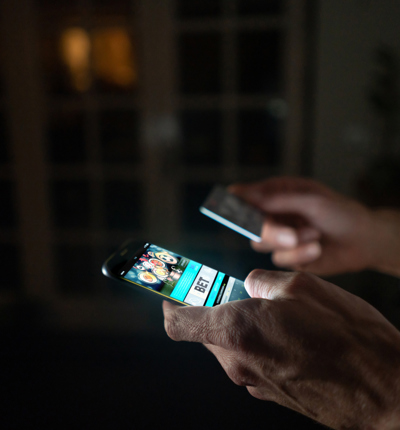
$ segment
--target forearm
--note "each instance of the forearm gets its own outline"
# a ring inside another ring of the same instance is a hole
[[[400,277],[400,211],[387,209],[379,209],[374,212],[374,228],[372,234],[373,253],[376,257],[372,263],[371,268],[378,271]]]

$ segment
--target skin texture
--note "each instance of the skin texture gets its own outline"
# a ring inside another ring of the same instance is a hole
[[[216,357],[228,375],[236,384],[246,386],[250,394],[259,399],[273,401],[297,411],[321,423],[336,429],[400,429],[400,333],[377,310],[361,299],[307,272],[324,275],[352,272],[370,268],[400,277],[400,213],[392,210],[372,210],[311,180],[299,178],[273,178],[259,183],[230,186],[230,191],[265,212],[261,243],[251,242],[255,250],[262,252],[271,252],[276,265],[301,271],[296,273],[255,270],[246,278],[245,285],[251,299],[227,303],[214,308],[198,307],[182,308],[164,301],[165,330],[170,337],[177,341],[202,342]]]
[[[272,252],[273,261],[277,266],[310,272],[319,275],[330,275],[348,272],[355,272],[369,268],[379,270],[400,277],[400,212],[386,210],[371,210],[355,201],[339,194],[316,182],[305,178],[279,177],[251,184],[239,184],[229,187],[230,191],[265,213],[261,243],[252,242],[253,248],[260,252]]]
[[[251,299],[227,303],[213,308],[199,307],[180,307],[167,302],[163,304],[166,332],[173,340],[203,343],[216,357],[232,381],[239,385],[246,386],[250,394],[259,399],[273,401],[297,411],[321,423],[336,429],[400,429],[400,333],[375,309],[361,299],[313,275],[304,273],[270,272],[256,269],[246,278],[245,285]]]

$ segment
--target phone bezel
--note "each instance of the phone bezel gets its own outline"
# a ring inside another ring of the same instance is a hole
[[[261,224],[260,226],[260,230],[257,232],[249,230],[246,225],[242,225],[238,223],[234,219],[230,219],[220,213],[216,212],[214,208],[210,207],[209,202],[216,199],[220,201],[228,196],[228,195],[238,201],[243,208],[262,218],[263,216],[262,212],[257,208],[244,201],[244,200],[230,193],[224,186],[217,184],[211,190],[203,203],[199,208],[199,210],[202,214],[248,238],[256,242],[262,242],[261,233]]]
[[[158,296],[163,299],[174,303],[186,306],[192,306],[186,303],[167,296],[161,293],[143,285],[131,281],[117,274],[136,254],[141,254],[144,250],[144,245],[147,243],[143,241],[139,242],[132,239],[128,239],[102,264],[102,273],[106,276],[116,281],[124,283],[124,285],[139,287],[141,291],[145,290],[156,294],[154,297]],[[142,242],[142,246],[138,245]]]

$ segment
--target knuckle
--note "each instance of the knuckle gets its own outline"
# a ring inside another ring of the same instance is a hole
[[[229,377],[236,385],[243,386],[250,386],[254,385],[254,376],[252,372],[245,366],[241,364],[235,364],[226,369],[226,372]]]
[[[287,293],[297,294],[297,293],[306,290],[304,289],[309,289],[310,285],[314,284],[313,276],[305,272],[294,272],[290,274],[286,289]]]
[[[272,401],[278,403],[279,403],[279,399],[277,395],[272,392],[274,391],[265,387],[260,388],[255,386],[247,386],[247,389],[250,395],[257,399],[265,401]]]
[[[229,349],[236,350],[242,350],[244,345],[244,339],[245,335],[244,330],[247,324],[245,316],[235,306],[231,306],[224,322],[225,330],[225,341]]]
[[[258,315],[258,309],[253,307],[258,305],[258,300],[248,312],[234,306],[231,306],[230,312],[225,322],[224,335],[225,333],[225,343],[228,349],[248,356],[254,347],[254,341],[258,338],[259,328],[254,324],[253,317]]]
[[[263,400],[270,400],[264,396],[259,392],[258,388],[250,386],[248,386],[247,389],[250,395],[256,398],[256,399]]]
[[[290,282],[294,285],[298,285],[301,286],[309,282],[310,280],[310,275],[304,272],[294,272],[292,275],[292,282]]]

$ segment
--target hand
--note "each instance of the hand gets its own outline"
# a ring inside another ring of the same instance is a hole
[[[378,268],[380,260],[383,270],[395,274],[400,273],[400,258],[393,262],[391,269],[385,270],[383,265],[400,253],[400,217],[398,216],[397,223],[388,223],[379,212],[371,210],[351,199],[345,197],[312,180],[301,178],[275,178],[253,184],[234,185],[230,187],[230,191],[265,212],[266,216],[263,227],[261,243],[252,242],[253,249],[262,252],[272,252],[273,262],[278,266],[325,275],[359,271],[368,268]],[[389,250],[389,242],[393,242]]]
[[[253,298],[229,303],[212,308],[200,307],[179,307],[164,301],[165,329],[173,340],[201,342],[214,354],[230,378],[237,384],[246,386],[251,395],[259,399],[273,401],[297,411],[333,428],[372,429],[400,429],[400,333],[375,309],[361,299],[317,277],[303,273],[269,272],[255,269],[247,278],[245,283],[247,291]]]

